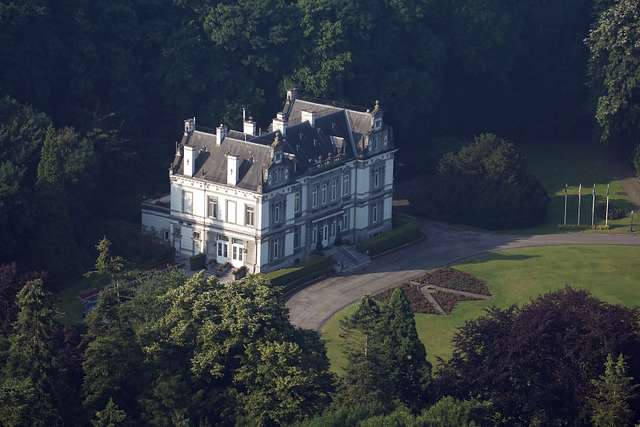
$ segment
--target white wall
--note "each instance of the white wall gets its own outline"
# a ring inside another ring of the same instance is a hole
[[[293,247],[294,243],[294,233],[292,232],[288,232],[285,236],[285,244],[284,255],[287,256],[293,255],[294,251]]]
[[[393,182],[393,174],[394,160],[392,156],[391,158],[387,159],[385,163],[385,174],[384,183],[385,185],[392,184]]]
[[[383,211],[384,213],[383,220],[388,220],[392,218],[392,197],[387,197],[384,199],[383,206]]]
[[[355,218],[355,228],[357,229],[361,229],[367,227],[369,222],[369,215],[368,206],[365,206],[361,207],[356,207],[355,210],[356,211]]]
[[[369,186],[370,175],[369,174],[369,166],[365,166],[367,167],[359,168],[355,169],[356,173],[356,192],[360,195],[364,194],[369,192],[370,187]]]

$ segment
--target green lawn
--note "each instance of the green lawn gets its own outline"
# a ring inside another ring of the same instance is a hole
[[[66,324],[77,324],[82,322],[83,318],[83,305],[79,294],[90,289],[102,289],[110,283],[109,276],[95,274],[88,277],[80,278],[54,293],[57,310],[59,311],[61,321]]]
[[[589,290],[596,296],[607,302],[632,306],[640,303],[640,269],[637,264],[640,259],[640,247],[618,246],[560,246],[540,248],[527,248],[496,252],[454,267],[486,280],[494,297],[488,301],[472,301],[459,303],[449,316],[416,314],[417,330],[426,347],[429,358],[433,363],[437,357],[448,358],[451,353],[451,340],[456,329],[469,320],[482,315],[485,309],[492,305],[506,307],[512,304],[522,304],[539,295],[568,285]],[[352,305],[339,312],[326,323],[321,332],[327,344],[328,354],[334,369],[339,372],[344,365],[344,358],[339,348],[339,320],[353,312],[356,305]]]
[[[577,199],[578,185],[582,183],[581,224],[589,224],[585,229],[590,230],[591,219],[592,187],[595,182],[598,200],[603,201],[606,190],[606,185],[610,183],[610,202],[628,210],[633,209],[622,186],[621,180],[632,174],[630,168],[612,154],[608,148],[598,143],[585,141],[578,143],[569,143],[565,141],[556,143],[536,143],[532,141],[518,145],[518,149],[527,156],[529,169],[542,183],[551,197],[551,202],[544,225],[520,231],[530,233],[553,232],[564,231],[557,225],[562,223],[564,211],[564,190],[565,184],[569,185],[567,213],[567,224],[577,224]],[[630,221],[629,217],[608,222],[613,232],[627,232]]]

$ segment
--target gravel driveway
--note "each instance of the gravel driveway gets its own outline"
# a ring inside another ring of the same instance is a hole
[[[412,278],[428,270],[475,256],[487,251],[536,246],[567,245],[640,245],[640,235],[623,234],[573,233],[518,236],[491,233],[458,228],[440,223],[424,221],[422,227],[427,238],[417,244],[376,259],[370,264],[356,271],[323,280],[292,295],[287,302],[291,323],[299,327],[318,330],[335,313],[366,295],[376,293]]]

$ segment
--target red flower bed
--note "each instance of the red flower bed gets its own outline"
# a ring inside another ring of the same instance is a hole
[[[490,296],[491,294],[486,283],[483,281],[468,273],[462,272],[452,268],[441,268],[434,271],[427,273],[420,277],[417,281],[423,284],[427,284],[451,289],[469,292]]]
[[[438,290],[436,291],[432,291],[432,295],[445,312],[448,314],[452,312],[456,304],[460,301],[475,300],[474,298],[469,297]]]
[[[399,288],[403,289],[410,302],[412,312],[417,313],[437,314],[437,312],[425,297],[417,285],[414,285],[407,283],[400,285]],[[376,295],[375,298],[386,303],[390,299],[391,295],[396,288],[391,288]]]

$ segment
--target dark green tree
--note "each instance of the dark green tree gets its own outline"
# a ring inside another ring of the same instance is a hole
[[[118,256],[112,256],[110,248],[112,243],[105,237],[103,237],[96,246],[98,254],[95,264],[96,270],[100,273],[112,275],[121,271],[124,267],[122,258]]]
[[[589,400],[592,410],[592,422],[595,427],[602,427],[627,426],[631,425],[634,420],[634,413],[632,407],[632,402],[635,396],[635,391],[638,386],[634,384],[633,377],[627,375],[627,366],[621,353],[615,362],[610,353],[604,365],[604,373],[596,380],[592,381],[594,388],[593,392]]]
[[[597,99],[595,118],[599,126],[602,142],[615,143],[625,148],[630,155],[640,144],[640,65],[637,60],[640,55],[640,47],[637,42],[640,38],[640,0],[621,0],[614,3],[602,12],[586,40],[590,53],[589,68],[591,76],[591,85]]]
[[[493,308],[484,316],[468,323],[453,337],[453,357],[440,368],[436,387],[441,395],[450,395],[463,399],[475,398],[492,402],[497,412],[503,415],[506,423],[512,425],[539,423],[543,425],[559,425],[563,423],[588,424],[592,414],[588,399],[593,388],[591,381],[602,373],[602,362],[609,353],[640,354],[640,338],[635,310],[602,302],[584,291],[566,288],[540,297],[523,307]],[[636,377],[640,371],[640,363],[633,357],[629,362],[629,376]]]
[[[383,403],[388,403],[389,379],[387,375],[388,361],[384,346],[385,319],[383,309],[375,299],[365,295],[353,315],[341,321],[341,336],[344,341],[343,351],[346,356],[347,363],[342,381],[339,399],[346,405],[364,400]]]
[[[425,348],[418,336],[415,324],[414,316],[411,310],[410,303],[402,289],[398,288],[393,293],[385,309],[388,323],[388,332],[385,345],[388,351],[388,360],[390,369],[387,373],[390,383],[394,386],[391,394],[413,409],[421,408],[426,400],[427,387],[430,379],[431,371],[431,366],[427,359]]]
[[[57,425],[62,423],[61,411],[65,396],[66,387],[63,381],[64,366],[59,362],[55,334],[58,328],[50,295],[44,291],[42,280],[37,279],[26,283],[17,295],[18,312],[10,342],[7,363],[3,371],[5,381],[3,389],[14,391],[8,394],[14,397],[14,408],[32,404],[28,412],[16,409],[14,413],[21,413],[26,417],[19,424],[32,425]]]
[[[92,425],[95,427],[115,427],[122,424],[126,418],[126,412],[119,409],[118,405],[114,403],[113,399],[110,398],[103,410],[96,412],[95,417],[92,421]]]

